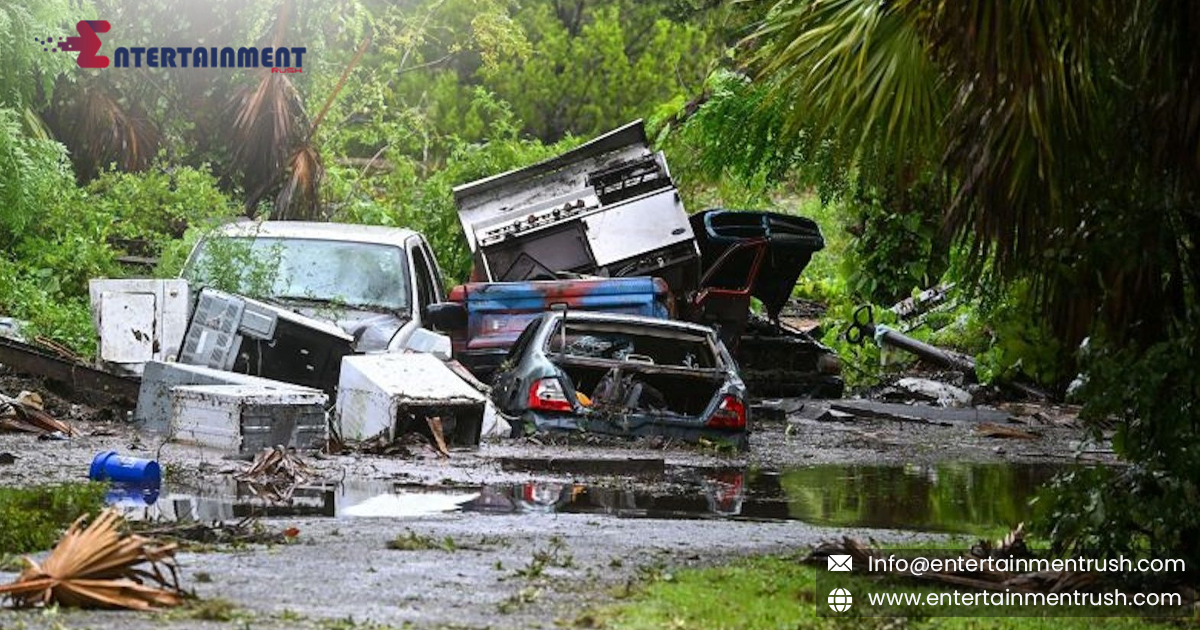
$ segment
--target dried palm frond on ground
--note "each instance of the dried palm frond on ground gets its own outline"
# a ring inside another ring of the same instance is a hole
[[[311,479],[315,475],[315,471],[297,455],[289,452],[283,447],[277,446],[272,448],[263,449],[255,458],[246,470],[234,475],[236,479],[243,481],[265,482],[278,481],[293,483],[302,483]]]
[[[0,393],[0,432],[8,431],[34,433],[39,435],[44,434],[58,432],[68,436],[76,434],[70,424],[54,418],[44,411],[41,397],[36,393],[23,391],[15,398],[10,398]]]
[[[84,528],[82,516],[73,523],[42,564],[26,557],[26,568],[12,584],[0,586],[0,596],[5,596],[17,607],[57,604],[70,607],[146,610],[180,605],[183,599],[174,562],[176,544],[162,544],[144,537],[123,532],[124,519],[117,511],[108,508]]]

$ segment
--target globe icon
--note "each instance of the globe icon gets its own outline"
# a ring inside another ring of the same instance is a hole
[[[836,612],[844,612],[850,609],[852,601],[852,597],[850,592],[843,588],[835,588],[829,593],[828,601],[830,608]]]

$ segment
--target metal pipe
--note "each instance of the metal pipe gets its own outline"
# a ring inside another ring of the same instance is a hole
[[[874,328],[874,338],[879,345],[886,344],[909,352],[931,362],[953,369],[973,373],[975,368],[975,363],[972,358],[950,351],[945,350],[913,338],[882,324],[877,324]]]

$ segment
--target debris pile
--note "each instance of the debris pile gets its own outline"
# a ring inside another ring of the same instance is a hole
[[[124,520],[117,511],[108,508],[84,528],[82,517],[73,523],[43,563],[25,557],[26,568],[13,583],[0,587],[0,595],[6,596],[15,607],[24,608],[55,604],[74,607],[143,610],[178,606],[183,599],[174,562],[175,544],[162,544],[144,537],[123,532]]]
[[[315,476],[315,471],[300,457],[282,447],[277,446],[264,449],[258,454],[247,469],[234,475],[237,480],[281,486],[288,485],[292,486],[306,482]]]
[[[44,409],[42,398],[36,392],[22,391],[14,399],[0,393],[0,432],[23,432],[38,435],[50,435],[73,436],[75,432],[69,423],[51,417]]]
[[[136,529],[141,535],[178,542],[187,547],[189,542],[204,545],[284,544],[299,532],[294,528],[278,531],[267,527],[254,517],[248,517],[236,522],[215,522],[211,523],[185,522],[142,526]]]

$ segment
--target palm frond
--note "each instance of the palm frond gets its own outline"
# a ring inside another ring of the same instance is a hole
[[[56,604],[73,607],[147,610],[179,605],[183,600],[173,559],[177,544],[163,544],[123,532],[124,519],[114,509],[106,509],[85,528],[82,517],[73,523],[42,564],[26,557],[26,568],[14,582],[0,587],[0,596],[6,596],[17,607]]]
[[[325,172],[319,153],[311,144],[306,143],[291,155],[288,166],[288,175],[275,201],[273,218],[283,220],[316,220],[322,218],[320,214],[319,191]]]
[[[324,170],[320,155],[313,144],[313,138],[333,103],[344,87],[350,74],[357,65],[371,43],[369,35],[360,45],[351,61],[345,68],[308,130],[303,142],[295,149],[288,161],[287,178],[275,202],[272,217],[278,219],[320,219],[319,189],[324,176]]]
[[[309,128],[300,96],[289,78],[284,74],[262,71],[256,82],[238,89],[227,104],[228,115],[232,120],[229,143],[233,146],[233,164],[241,174],[246,197],[245,207],[248,214],[252,215],[258,204],[282,179],[294,147],[303,141],[308,135]]]
[[[102,80],[90,80],[63,89],[65,93],[54,108],[47,112],[45,119],[55,136],[68,147],[78,176],[85,180],[95,177],[100,171],[112,166],[127,172],[142,171],[149,167],[155,158],[161,142],[161,134],[147,112],[133,99],[126,99],[116,94]]]
[[[900,154],[918,155],[931,146],[947,105],[942,78],[912,16],[881,0],[835,0],[819,1],[785,0],[774,6],[759,29],[743,43],[754,47],[753,60],[757,65],[759,79],[779,86],[778,97],[790,99],[789,126],[794,133],[806,128],[821,137],[834,137],[838,145],[854,149],[871,140],[885,140]]]

